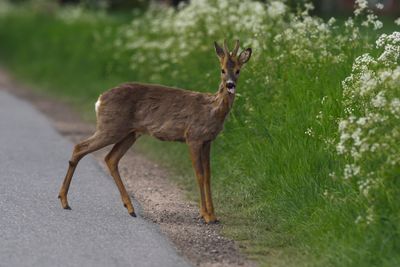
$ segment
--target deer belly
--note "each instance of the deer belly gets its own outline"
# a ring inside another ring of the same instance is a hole
[[[151,125],[150,127],[146,127],[149,135],[153,136],[158,139],[164,141],[181,141],[181,142],[185,141],[185,126],[183,123],[179,123],[171,121],[165,121],[165,122],[155,125]]]

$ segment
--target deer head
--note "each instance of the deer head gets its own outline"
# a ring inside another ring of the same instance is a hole
[[[220,62],[221,72],[221,79],[222,89],[227,91],[230,94],[235,94],[236,85],[240,72],[241,67],[249,60],[252,52],[251,47],[244,50],[238,55],[237,55],[239,48],[239,40],[236,40],[235,47],[230,53],[225,39],[223,48],[216,43],[218,42],[214,42],[215,50]]]

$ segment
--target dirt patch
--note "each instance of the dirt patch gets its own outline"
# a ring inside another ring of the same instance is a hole
[[[128,190],[133,198],[139,202],[142,210],[138,212],[143,217],[159,225],[161,231],[169,237],[180,253],[196,266],[212,267],[221,266],[255,266],[256,264],[248,260],[239,253],[238,247],[235,242],[220,235],[222,225],[205,225],[199,216],[197,204],[187,200],[185,196],[185,192],[169,179],[168,171],[162,168],[142,155],[131,149],[120,162],[120,170]],[[39,110],[47,116],[53,124],[55,129],[74,143],[83,140],[94,132],[94,125],[84,122],[78,114],[73,111],[68,104],[28,89],[15,82],[4,70],[0,69],[0,86],[11,93],[30,102]],[[105,170],[103,159],[110,148],[93,153]]]

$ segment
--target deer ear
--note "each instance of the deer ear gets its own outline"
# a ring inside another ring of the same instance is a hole
[[[218,42],[214,42],[214,45],[217,56],[220,58],[224,57],[225,55],[223,48],[216,43]]]
[[[246,49],[240,53],[239,58],[239,60],[240,64],[244,64],[244,63],[248,62],[248,61],[250,58],[252,53],[252,49],[250,48],[248,48]]]

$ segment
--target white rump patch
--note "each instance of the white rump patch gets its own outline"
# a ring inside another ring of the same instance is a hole
[[[101,94],[100,96],[95,104],[95,110],[97,115],[98,111],[98,110],[101,104],[101,99],[100,101],[101,97]]]

